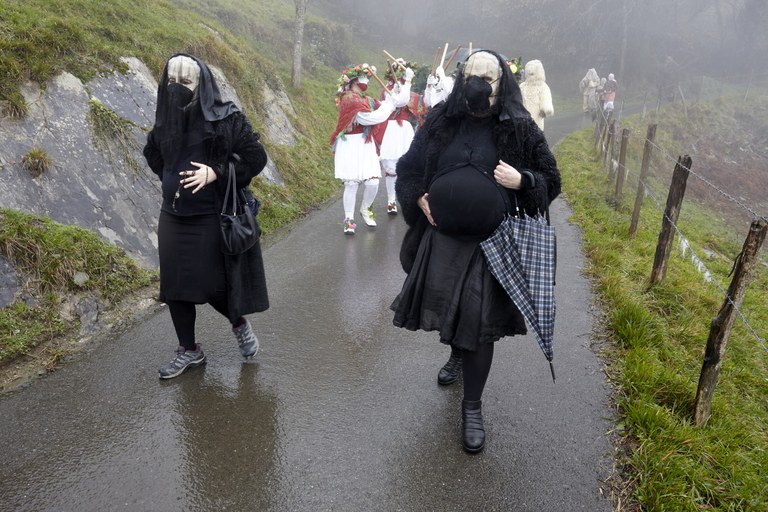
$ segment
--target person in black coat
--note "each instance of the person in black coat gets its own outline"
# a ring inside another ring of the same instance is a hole
[[[451,357],[438,373],[438,384],[449,385],[464,376],[464,398],[462,403],[463,445],[467,452],[476,453],[485,447],[485,433],[481,410],[481,397],[492,363],[494,343],[503,337],[527,333],[523,317],[504,290],[489,271],[479,244],[493,233],[507,214],[542,214],[561,191],[560,174],[545,137],[523,105],[520,89],[500,54],[483,49],[472,54],[462,68],[450,97],[431,111],[408,151],[398,162],[396,192],[404,218],[409,227],[401,247],[401,262],[407,275],[401,291],[392,305],[395,325],[411,330],[439,331],[441,342],[451,346]]]
[[[228,176],[229,162],[233,160],[237,188],[247,190],[252,178],[259,174],[266,165],[267,156],[258,134],[254,132],[247,118],[233,102],[223,102],[216,81],[205,63],[191,55],[176,54],[167,62],[159,83],[155,123],[147,138],[144,154],[149,166],[162,182],[162,203],[158,227],[158,243],[160,266],[160,301],[167,303],[179,343],[174,359],[158,370],[161,379],[173,378],[188,369],[205,363],[205,354],[195,338],[196,305],[208,303],[230,321],[242,355],[247,358],[253,357],[259,349],[259,342],[249,322],[243,315],[266,310],[269,306],[262,257],[259,243],[241,255],[231,256],[222,254],[219,219]]]

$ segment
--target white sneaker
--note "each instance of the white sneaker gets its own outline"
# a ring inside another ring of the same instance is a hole
[[[387,207],[387,211],[388,215],[397,215],[398,211],[396,202],[394,201],[393,201],[388,203]]]
[[[356,225],[353,220],[349,218],[345,218],[343,230],[344,234],[350,235],[354,235],[355,233]]]
[[[372,227],[377,225],[375,219],[375,214],[370,208],[366,209],[361,208],[360,212],[363,220],[366,225]]]

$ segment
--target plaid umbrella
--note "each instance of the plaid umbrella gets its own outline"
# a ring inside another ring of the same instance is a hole
[[[554,288],[555,280],[555,236],[554,229],[545,217],[540,215],[519,217],[508,215],[490,237],[484,241],[480,245],[492,274],[505,290],[526,320],[546,358],[549,362],[554,381],[555,375],[552,363],[553,357],[553,341],[555,310]]]

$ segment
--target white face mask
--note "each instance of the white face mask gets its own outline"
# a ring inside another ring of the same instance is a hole
[[[190,57],[184,56],[176,56],[169,60],[167,67],[168,80],[168,84],[177,83],[193,91],[196,89],[199,83],[200,69],[196,61]]]
[[[467,60],[464,66],[464,75],[466,80],[473,75],[482,79],[491,86],[492,91],[489,100],[492,107],[496,102],[502,72],[499,61],[494,55],[486,52],[478,52],[471,55]]]
[[[363,76],[361,78],[360,76],[357,80],[359,84],[368,84],[369,80],[367,77]]]

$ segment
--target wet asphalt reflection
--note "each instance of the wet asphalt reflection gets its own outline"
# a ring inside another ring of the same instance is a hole
[[[341,203],[315,213],[264,251],[272,309],[250,317],[263,346],[255,361],[243,363],[226,321],[207,306],[198,311],[198,338],[208,357],[208,364],[169,381],[158,381],[156,368],[172,356],[176,338],[166,309],[117,337],[96,344],[50,376],[0,398],[0,511],[194,510],[199,511],[420,510],[453,510],[608,511],[611,507],[599,490],[610,471],[610,413],[600,364],[589,347],[592,326],[589,286],[579,271],[583,264],[577,232],[567,223],[568,210],[559,199],[552,209],[559,245],[555,362],[559,381],[553,385],[545,359],[531,335],[500,341],[483,401],[488,439],[486,451],[473,457],[464,453],[460,441],[461,383],[439,388],[435,376],[449,354],[434,333],[414,333],[392,327],[389,305],[405,279],[398,260],[399,243],[406,229],[401,217],[387,217],[383,182],[375,206],[379,226],[372,230],[359,222],[356,236],[343,236]]]

